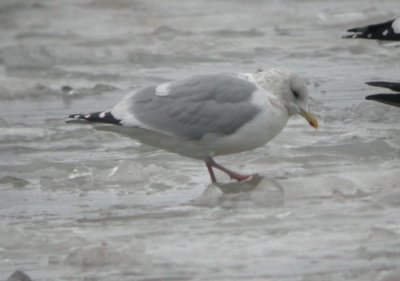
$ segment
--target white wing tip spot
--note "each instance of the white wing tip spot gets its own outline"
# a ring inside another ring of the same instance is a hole
[[[87,115],[83,115],[85,116],[83,117],[87,119],[90,118],[90,114],[86,114]]]
[[[398,17],[393,21],[392,26],[393,32],[397,34],[400,34],[400,17]]]
[[[387,36],[388,32],[389,32],[388,29],[385,29],[382,33],[383,36]]]
[[[168,82],[169,83],[164,83],[157,86],[155,90],[155,94],[158,96],[168,96],[169,94],[169,89],[170,83]]]
[[[99,114],[99,118],[104,118],[106,113],[104,112],[102,112]]]

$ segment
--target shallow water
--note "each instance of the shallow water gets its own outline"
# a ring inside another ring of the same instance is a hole
[[[284,281],[367,280],[400,280],[399,174],[400,109],[365,101],[364,96],[381,91],[363,83],[372,80],[398,81],[400,47],[364,40],[344,40],[340,38],[348,28],[389,19],[399,11],[398,1],[288,1],[157,1],[99,0],[49,1],[3,0],[0,4],[0,265],[0,274],[4,279],[17,269],[23,270],[35,280],[280,280]],[[294,69],[307,79],[313,98],[312,109],[320,119],[320,130],[314,131],[300,118],[293,119],[279,136],[266,146],[250,152],[219,158],[220,162],[234,169],[262,175],[265,179],[253,192],[228,194],[209,184],[209,177],[202,163],[148,147],[121,136],[95,130],[88,126],[64,123],[64,116],[71,113],[101,110],[110,107],[129,90],[193,74],[215,72],[246,72],[278,66]]]

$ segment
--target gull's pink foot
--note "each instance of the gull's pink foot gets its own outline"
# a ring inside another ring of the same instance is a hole
[[[252,177],[254,175],[243,175],[235,173],[236,174],[228,174],[231,178],[232,179],[239,181],[239,182],[242,181],[246,180]]]

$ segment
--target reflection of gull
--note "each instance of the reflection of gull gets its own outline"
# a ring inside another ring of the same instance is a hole
[[[383,103],[395,106],[400,107],[400,83],[393,82],[389,82],[378,81],[374,82],[367,82],[368,85],[381,87],[386,88],[387,88],[396,92],[398,92],[398,94],[378,94],[370,95],[365,98],[368,100],[372,100]]]
[[[344,36],[344,38],[363,38],[367,39],[386,40],[400,40],[400,17],[395,18],[395,19],[382,23],[375,24],[362,27],[354,28],[347,30],[349,32],[353,32],[354,34]]]
[[[104,125],[95,127],[99,129],[126,134],[144,143],[189,157],[204,160],[209,172],[212,182],[217,182],[212,168],[221,170],[234,179],[240,181],[250,177],[229,170],[213,161],[214,156],[236,153],[256,148],[262,146],[271,140],[284,128],[290,115],[301,114],[313,127],[318,128],[318,122],[308,110],[308,94],[304,80],[297,75],[289,71],[274,69],[269,71],[261,71],[257,73],[202,75],[198,75],[185,79],[146,88],[142,90],[128,94],[110,110],[95,113],[70,115],[66,121],[81,121],[97,122]]]

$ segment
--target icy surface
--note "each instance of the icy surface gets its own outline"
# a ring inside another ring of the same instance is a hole
[[[400,149],[400,109],[363,100],[366,95],[377,93],[378,89],[364,85],[365,81],[378,80],[400,81],[400,48],[367,40],[342,40],[345,29],[391,19],[399,12],[398,0],[361,0],[339,1],[309,0],[234,1],[72,0],[2,0],[0,5],[0,275],[4,279],[17,270],[25,272],[34,280],[173,280],[376,281],[399,280],[400,272]],[[281,135],[266,146],[253,151],[216,159],[234,170],[259,174],[262,180],[245,192],[237,192],[238,186],[213,186],[202,163],[148,147],[122,136],[95,130],[89,126],[63,123],[67,114],[108,109],[130,90],[195,74],[214,72],[249,72],[273,67],[291,68],[307,78],[313,100],[311,108],[321,122],[319,131],[312,130],[301,117],[291,120]]]

